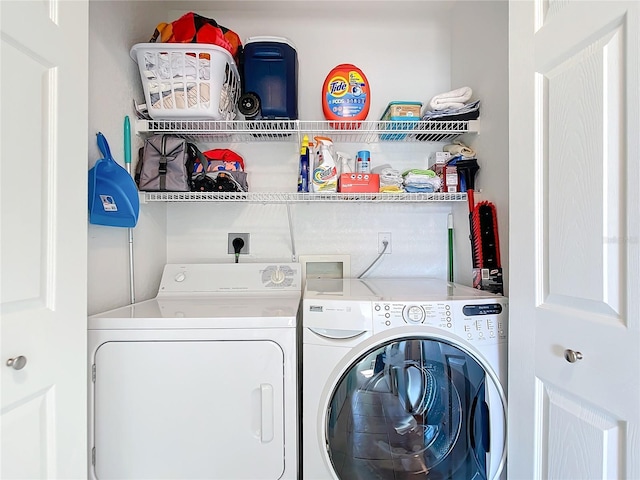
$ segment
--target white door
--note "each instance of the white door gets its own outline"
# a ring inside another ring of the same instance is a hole
[[[1,38],[1,159],[0,163],[1,285],[1,469],[2,479],[86,478],[86,274],[87,188],[87,93],[88,9],[85,1],[4,1],[0,2]]]
[[[90,479],[119,480],[166,479],[271,480],[281,478],[285,468],[284,447],[284,358],[282,349],[276,342],[266,340],[244,341],[222,340],[218,341],[126,341],[104,343],[96,350],[94,391],[95,405],[94,453],[95,465]]]
[[[515,1],[510,3],[510,325],[509,419],[508,474],[511,479],[640,479],[640,212],[640,162],[639,28],[640,4],[636,1]]]

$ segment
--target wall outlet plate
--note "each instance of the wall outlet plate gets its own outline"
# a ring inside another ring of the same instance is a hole
[[[391,252],[391,233],[389,232],[379,232],[378,235],[378,253],[380,254],[384,252],[386,254],[390,254]],[[383,243],[385,240],[387,243],[386,251]]]
[[[244,245],[240,251],[240,254],[250,254],[250,233],[228,233],[228,254],[235,254],[233,243],[234,238],[240,238],[244,241]]]

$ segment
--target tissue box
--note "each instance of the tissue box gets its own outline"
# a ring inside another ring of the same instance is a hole
[[[379,175],[370,173],[344,173],[340,175],[338,188],[339,192],[350,193],[375,193],[379,192]]]

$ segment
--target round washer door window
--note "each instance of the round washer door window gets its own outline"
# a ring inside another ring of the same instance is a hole
[[[418,338],[411,337],[380,344],[354,361],[337,383],[330,400],[325,427],[327,448],[334,472],[341,480],[408,479],[450,480],[487,479],[488,468],[491,432],[489,398],[501,398],[495,394],[496,386],[476,359],[461,347],[440,339]],[[504,405],[497,405],[498,411],[490,413],[504,422]]]

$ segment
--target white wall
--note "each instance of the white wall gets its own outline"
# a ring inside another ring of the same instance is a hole
[[[464,56],[461,68],[456,61],[461,52],[452,2],[335,2],[302,0],[294,2],[91,2],[92,83],[90,124],[108,134],[114,153],[121,151],[122,116],[132,115],[131,98],[143,99],[135,64],[127,55],[132,44],[146,40],[157,23],[174,19],[189,10],[214,18],[221,24],[236,31],[243,40],[254,35],[275,35],[287,37],[296,45],[299,59],[299,111],[301,120],[321,120],[321,87],[328,72],[338,63],[353,63],[363,70],[371,85],[372,105],[368,120],[379,118],[390,100],[428,101],[434,95],[458,86],[456,82],[468,80],[459,73],[470,58]],[[291,212],[297,254],[343,253],[351,255],[352,273],[355,277],[377,257],[377,232],[392,232],[391,254],[385,256],[369,276],[427,275],[446,278],[447,214],[452,211],[463,220],[456,223],[458,282],[471,283],[466,203],[440,203],[420,204],[293,204]],[[228,232],[250,232],[252,253],[241,260],[290,259],[292,251],[286,206],[231,203],[187,204],[142,204],[140,223],[136,229],[136,287],[138,300],[154,296],[162,265],[167,262],[233,262],[232,255],[226,254]],[[95,312],[128,302],[127,246],[125,229],[90,227],[89,310]],[[198,144],[202,148],[231,148],[244,156],[252,191],[296,191],[299,146],[292,142],[246,144]],[[364,148],[372,151],[372,166],[388,163],[401,172],[409,168],[427,168],[429,152],[442,149],[443,143],[414,143],[338,144],[337,149],[352,153]],[[490,30],[493,21],[505,23],[495,30],[506,29],[506,17],[492,16],[503,2],[474,2],[474,15],[482,15]],[[484,105],[503,95],[499,82],[484,81],[472,86]],[[506,142],[507,130],[498,124],[481,134],[488,144]],[[505,180],[498,195],[506,196],[506,156],[483,166],[483,175],[504,170]],[[491,115],[502,115],[498,105],[482,113],[481,122],[497,120]],[[501,73],[507,69],[497,56],[492,62]],[[481,46],[472,51],[481,58],[486,53]],[[483,71],[475,72],[482,78],[491,78]],[[90,162],[98,152],[90,152]]]
[[[339,63],[353,63],[362,69],[370,82],[373,101],[368,119],[379,119],[390,100],[428,101],[431,96],[449,88],[450,55],[449,10],[433,3],[430,10],[413,3],[390,9],[388,3],[369,3],[365,9],[353,3],[346,3],[346,15],[339,4],[310,5],[306,3],[243,2],[241,6],[224,4],[220,8],[198,11],[237,32],[243,40],[251,36],[264,35],[284,36],[295,44],[299,60],[299,110],[301,120],[322,120],[321,91],[326,75]],[[342,253],[351,255],[352,273],[358,275],[377,257],[378,232],[392,232],[392,251],[369,274],[373,276],[420,275],[446,276],[446,217],[452,205],[326,204],[297,204],[291,207],[296,254]],[[233,261],[227,253],[227,232],[249,232],[251,236],[251,254],[241,260],[252,261],[268,258],[288,259],[292,252],[286,205],[194,205],[171,205],[168,212],[169,224],[168,261]],[[296,144],[259,144],[221,145],[233,149],[245,157],[251,189],[255,191],[273,191],[273,186],[286,191],[295,191],[297,178],[298,148]],[[409,168],[427,168],[428,153],[438,148],[437,144],[336,144],[337,148],[352,154],[364,148],[372,151],[372,166],[388,163],[401,172]],[[171,11],[171,18],[179,17],[184,10]],[[203,228],[203,218],[210,219],[209,228]]]
[[[137,65],[129,55],[130,47],[136,43],[147,41],[158,23],[155,18],[162,4],[146,1],[129,2],[92,0],[89,5],[90,26],[89,31],[90,72],[89,99],[89,138],[88,167],[92,166],[101,156],[96,144],[95,134],[100,130],[107,139],[113,156],[120,164],[124,164],[123,128],[125,114],[133,124],[135,118],[132,107],[132,99],[138,97],[140,82]],[[92,314],[129,303],[130,296],[128,242],[127,228],[88,225],[88,313]],[[143,205],[134,235],[136,248],[135,254],[136,295],[141,298],[148,298],[156,294],[162,266],[166,258],[166,209],[165,205]],[[135,166],[138,148],[143,141],[134,134],[132,140],[132,160]]]
[[[481,100],[481,132],[477,135],[465,135],[462,139],[476,150],[480,169],[476,178],[476,188],[482,191],[476,195],[476,202],[487,200],[493,202],[496,206],[499,227],[500,249],[504,275],[505,295],[508,295],[508,221],[509,215],[508,192],[508,1],[471,1],[457,2],[453,11],[452,32],[452,85],[456,87],[464,85],[470,86]],[[456,226],[456,251],[460,253],[456,275],[458,279],[469,278],[471,261],[471,249],[468,237],[468,218],[458,214],[454,219]]]

